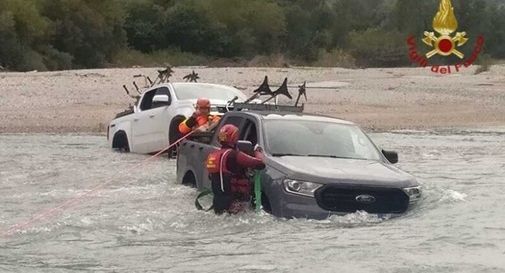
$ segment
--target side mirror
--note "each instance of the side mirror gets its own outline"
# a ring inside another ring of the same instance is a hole
[[[170,103],[169,96],[167,95],[155,95],[153,98],[153,103],[155,103],[165,105],[169,105]]]
[[[390,163],[394,164],[398,162],[398,153],[394,151],[390,151],[382,150],[382,152],[383,154]]]
[[[254,148],[251,142],[250,141],[240,140],[237,143],[237,148],[241,151],[249,155],[255,154],[254,153]]]

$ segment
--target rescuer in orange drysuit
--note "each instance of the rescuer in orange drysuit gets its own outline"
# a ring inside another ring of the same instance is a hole
[[[203,131],[213,127],[220,121],[220,117],[215,115],[210,115],[210,109],[211,105],[209,100],[205,98],[198,98],[196,105],[196,109],[192,116],[186,119],[179,124],[178,128],[180,133],[184,135],[188,134],[188,133],[197,128]]]

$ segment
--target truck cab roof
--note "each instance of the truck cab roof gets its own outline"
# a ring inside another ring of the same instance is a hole
[[[249,115],[257,117],[258,119],[267,120],[290,120],[311,121],[328,122],[341,124],[354,125],[355,123],[348,121],[329,116],[315,114],[299,113],[289,112],[267,111],[254,111],[244,110],[246,111],[234,112],[232,113],[241,113],[244,115]]]

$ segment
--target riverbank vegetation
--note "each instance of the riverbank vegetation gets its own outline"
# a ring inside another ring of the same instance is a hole
[[[1,0],[0,5],[0,66],[14,71],[76,69],[83,68],[177,65],[242,66],[278,66],[301,65],[356,67],[385,67],[410,65],[406,41],[408,34],[418,37],[418,47],[428,52],[429,48],[420,42],[425,30],[432,31],[431,23],[438,8],[439,0],[247,0],[63,0]],[[505,8],[499,1],[467,0],[452,0],[459,25],[458,31],[466,31],[469,41],[459,50],[470,55],[477,35],[485,36],[485,55],[493,59],[505,59]],[[458,61],[457,57],[435,59],[434,62]]]

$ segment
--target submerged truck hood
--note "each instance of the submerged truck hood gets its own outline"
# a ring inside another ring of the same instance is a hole
[[[285,174],[288,178],[327,184],[331,183],[354,184],[385,187],[403,187],[416,186],[417,182],[414,177],[389,164],[383,162],[372,160],[365,160],[298,156],[284,156],[282,157],[269,157],[267,163],[270,166]]]

